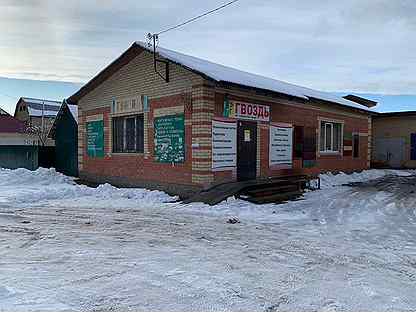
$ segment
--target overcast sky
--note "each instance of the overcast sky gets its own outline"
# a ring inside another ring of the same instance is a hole
[[[159,45],[224,64],[278,79],[326,91],[346,91],[394,94],[416,94],[416,0],[411,0],[241,0],[235,4],[207,18],[161,36]],[[6,77],[86,82],[124,51],[136,40],[145,40],[146,33],[155,32],[222,4],[225,0],[202,1],[198,0],[115,0],[0,0],[0,76]]]

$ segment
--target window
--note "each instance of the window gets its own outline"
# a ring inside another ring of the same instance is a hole
[[[342,138],[342,124],[333,122],[321,121],[320,128],[320,152],[340,152],[341,150],[342,142],[341,144]]]
[[[143,153],[144,147],[144,126],[143,115],[135,115],[131,116],[121,117],[116,117],[112,118],[112,129],[113,145],[112,149],[114,153]]]
[[[353,137],[353,158],[359,158],[359,134],[354,134]]]

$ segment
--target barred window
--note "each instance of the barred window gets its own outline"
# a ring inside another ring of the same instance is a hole
[[[116,117],[112,118],[112,139],[113,137],[112,151],[115,153],[143,153],[144,147],[144,124],[143,115],[133,115],[131,116]]]

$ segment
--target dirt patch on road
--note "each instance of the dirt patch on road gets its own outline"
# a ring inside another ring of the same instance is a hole
[[[416,196],[416,175],[405,176],[389,175],[384,177],[369,181],[363,182],[356,182],[345,184],[348,186],[366,189],[373,191],[378,191],[392,193],[398,198],[403,198]]]

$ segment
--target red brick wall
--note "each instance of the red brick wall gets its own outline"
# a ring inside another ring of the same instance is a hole
[[[269,134],[268,123],[261,122],[260,125],[260,160],[260,176],[265,177],[291,174],[296,173],[315,173],[329,171],[353,171],[367,169],[368,137],[360,137],[360,158],[353,158],[352,156],[334,155],[317,155],[317,165],[315,168],[307,169],[302,168],[302,163],[301,159],[294,159],[294,164],[293,169],[273,170],[269,167]],[[276,122],[289,123],[295,126],[299,126],[310,127],[318,129],[319,125],[318,117],[344,121],[344,132],[353,132],[368,133],[368,120],[365,118],[359,118],[333,112],[328,112],[309,107],[300,102],[296,105],[289,105],[266,102],[238,96],[229,95],[227,97],[231,100],[237,100],[252,103],[267,105],[271,106],[271,121]],[[215,116],[222,116],[223,110],[224,94],[216,93]],[[231,171],[215,173],[215,180],[236,180]],[[318,131],[316,143],[318,143]],[[319,152],[319,145],[317,149]]]
[[[192,93],[184,93],[176,95],[168,96],[150,100],[151,111],[148,113],[147,154],[111,154],[111,139],[110,108],[96,109],[82,112],[80,123],[85,124],[86,117],[103,113],[104,119],[104,128],[105,154],[104,158],[91,158],[87,156],[85,143],[83,150],[83,168],[80,173],[102,177],[128,178],[132,183],[142,181],[193,186],[206,185],[193,181],[192,174],[205,174],[212,173],[193,168],[193,161],[199,161],[192,154],[192,123],[194,127],[211,125],[197,120],[192,120],[193,114],[209,112],[206,108],[196,108],[193,113],[191,102]],[[185,163],[173,165],[154,162],[154,131],[153,127],[154,115],[154,110],[164,108],[174,107],[184,105],[185,123]],[[317,167],[312,169],[302,169],[302,162],[299,158],[294,160],[294,168],[289,170],[273,170],[269,168],[269,134],[268,123],[261,123],[259,127],[260,135],[260,176],[264,177],[300,173],[310,173],[322,171],[349,171],[367,169],[367,137],[361,137],[360,144],[360,157],[355,159],[351,156],[336,155],[332,156],[317,155]],[[248,98],[229,95],[229,99],[239,100],[271,106],[271,121],[287,123],[300,126],[311,127],[318,129],[319,125],[318,117],[344,121],[344,131],[366,133],[368,132],[368,120],[364,118],[359,118],[342,114],[309,108],[300,102],[295,105],[277,104]],[[224,94],[216,92],[212,97],[202,98],[215,104],[213,110],[215,116],[222,117],[223,111]],[[214,184],[236,180],[236,170],[212,172]],[[204,138],[208,135],[195,133],[194,140],[200,137]],[[201,151],[207,147],[200,147]]]
[[[127,178],[133,181],[149,181],[176,184],[192,185],[192,161],[191,148],[192,140],[191,136],[192,132],[191,126],[188,121],[190,120],[192,114],[189,105],[185,105],[185,162],[182,164],[168,164],[155,162],[154,157],[154,143],[153,138],[154,134],[153,123],[153,113],[155,109],[178,106],[186,104],[183,94],[151,100],[149,101],[151,110],[148,114],[148,148],[149,154],[146,160],[145,154],[112,154],[111,149],[110,130],[111,126],[110,121],[110,108],[96,109],[83,112],[83,117],[81,122],[85,122],[85,118],[92,115],[103,114],[104,118],[104,130],[105,154],[104,158],[92,158],[88,157],[85,146],[83,153],[83,169],[81,173],[105,177],[116,177]]]

